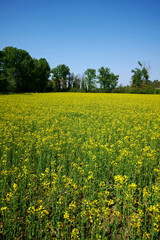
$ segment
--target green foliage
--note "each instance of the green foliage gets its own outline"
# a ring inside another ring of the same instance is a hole
[[[115,75],[112,73],[111,73],[109,68],[100,67],[102,68],[98,69],[99,75],[96,77],[99,79],[98,83],[100,83],[100,86],[104,93],[105,92],[110,92],[117,86],[118,82],[119,75]]]
[[[45,60],[47,59],[42,58],[38,60],[36,59],[34,59],[34,74],[36,86],[36,91],[39,92],[44,92],[46,89],[47,84],[49,80],[50,72],[50,67],[47,61]]]
[[[71,91],[69,90],[73,89],[74,75],[74,73],[70,73],[68,77],[68,90]]]
[[[131,79],[132,81],[132,86],[142,87],[143,84],[148,84],[150,82],[149,79],[149,75],[148,70],[144,67],[140,61],[138,61],[138,63],[140,67],[141,68],[136,68],[131,71],[133,74]]]
[[[149,69],[148,69],[144,66],[143,65],[139,60],[138,62],[140,68],[136,68],[133,70],[132,71],[133,74],[131,78],[131,82],[130,93],[148,94],[151,94],[156,93],[156,86],[160,86],[158,84],[159,80],[151,82],[149,79]]]
[[[29,53],[24,50],[11,47],[8,47],[3,50],[3,71],[5,78],[6,83],[7,81],[7,91],[20,92],[27,92],[32,91],[33,85],[34,87],[33,76],[33,61]]]
[[[51,71],[53,75],[52,74],[53,86],[55,91],[61,91],[59,90],[66,91],[67,87],[67,78],[70,74],[70,70],[69,67],[64,64],[60,65],[56,66],[58,67],[52,69],[52,71]]]
[[[85,72],[86,79],[88,92],[92,92],[92,91],[95,87],[95,82],[96,74],[96,70],[94,69],[90,69],[88,68]]]
[[[160,81],[156,80],[155,80],[152,82],[152,86],[157,89],[160,89]]]
[[[74,75],[74,73],[73,73],[69,74],[69,75],[67,79],[67,87],[69,91],[74,92],[80,91],[81,79],[79,75]]]
[[[73,79],[73,88],[77,90],[80,90],[80,84],[81,80],[79,76],[77,74]]]
[[[124,87],[121,83],[118,87],[113,90],[114,93],[129,93],[130,91],[130,86],[129,85],[125,86]]]
[[[82,76],[81,81],[81,92],[87,92],[87,84],[85,76]]]
[[[30,56],[28,52],[24,50],[15,48],[13,47],[5,47],[2,52],[1,50],[0,63],[0,91],[5,92],[32,92],[36,91],[41,92],[45,91],[45,88],[47,84],[48,79],[50,75],[50,69],[49,65],[45,59],[41,58],[40,60],[34,59]]]
[[[130,93],[141,94],[153,94],[155,92],[153,86],[151,84],[149,85],[150,84],[143,86],[140,87],[136,86],[131,86],[129,90]]]

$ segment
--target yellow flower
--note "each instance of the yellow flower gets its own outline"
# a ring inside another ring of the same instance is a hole
[[[66,210],[64,214],[64,219],[70,220],[69,219],[69,214],[67,210]]]
[[[16,191],[18,187],[18,186],[15,182],[13,185],[14,191]]]
[[[88,180],[94,179],[93,174],[92,170],[91,172],[90,170],[88,173]]]
[[[6,214],[4,213],[7,212],[8,208],[6,207],[2,207],[1,209],[2,215]]]
[[[69,205],[69,209],[71,210],[75,208],[76,208],[76,206],[75,202],[72,201]]]
[[[6,199],[8,203],[13,197],[13,194],[10,190],[10,192],[6,194]]]
[[[71,239],[80,239],[79,236],[79,230],[76,228],[74,228],[71,233]]]
[[[103,181],[101,181],[99,185],[100,187],[104,187],[105,186],[105,182]]]
[[[137,185],[134,183],[132,183],[128,185],[129,190],[130,189],[132,189],[136,190],[137,189]]]
[[[34,206],[32,206],[28,208],[27,211],[29,214],[33,214],[37,211],[36,210]]]

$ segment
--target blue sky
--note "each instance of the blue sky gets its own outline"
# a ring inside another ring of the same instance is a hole
[[[70,71],[76,74],[83,74],[87,68],[95,68],[97,71],[101,66],[109,67],[112,72],[119,75],[119,84],[128,85],[132,75],[131,70],[138,66],[138,60],[145,62],[147,67],[150,61],[151,68],[150,75],[151,80],[160,79],[160,0],[0,0],[0,50],[7,46],[13,46],[28,51],[31,56],[38,59],[42,57],[46,59],[52,68],[60,64],[65,64],[70,67]]]

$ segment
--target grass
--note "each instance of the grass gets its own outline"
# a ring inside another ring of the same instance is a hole
[[[2,239],[91,239],[160,239],[160,233],[160,130],[160,96],[156,95],[101,94],[71,93],[48,93],[46,94],[32,94],[4,95],[0,96],[0,155],[1,159],[0,168],[1,173],[0,182],[1,186],[0,205],[1,212],[0,219],[0,235]]]

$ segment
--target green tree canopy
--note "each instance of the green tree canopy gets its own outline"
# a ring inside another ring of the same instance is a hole
[[[143,66],[143,65],[139,60],[138,62],[139,68],[136,68],[131,71],[133,74],[131,78],[131,82],[132,86],[142,87],[140,86],[145,85],[149,83],[150,83],[149,78],[149,73],[145,66]]]
[[[58,67],[52,69],[52,71],[51,71],[53,75],[52,76],[53,83],[55,91],[59,91],[61,90],[65,91],[67,88],[67,78],[70,74],[70,70],[69,67],[64,64],[60,65],[56,66]]]
[[[44,92],[48,83],[50,74],[50,70],[51,70],[49,65],[46,59],[44,58],[40,58],[39,60],[35,59],[33,59],[34,63],[34,70],[35,86],[35,91],[42,92]]]
[[[34,85],[33,78],[33,67],[34,67],[32,58],[31,57],[27,51],[20,49],[19,49],[12,47],[6,47],[1,51],[0,70],[0,86],[2,91],[24,92],[31,91],[32,91]]]
[[[109,92],[115,88],[117,86],[118,82],[119,75],[114,75],[114,74],[110,72],[110,69],[106,67],[107,68],[101,67],[102,68],[98,69],[99,75],[97,77],[99,80],[96,82],[100,83],[101,90],[102,88],[104,92]]]
[[[95,86],[96,80],[95,82],[96,74],[96,70],[94,69],[87,69],[84,74],[85,74],[87,84],[88,90],[88,92],[91,92]]]

